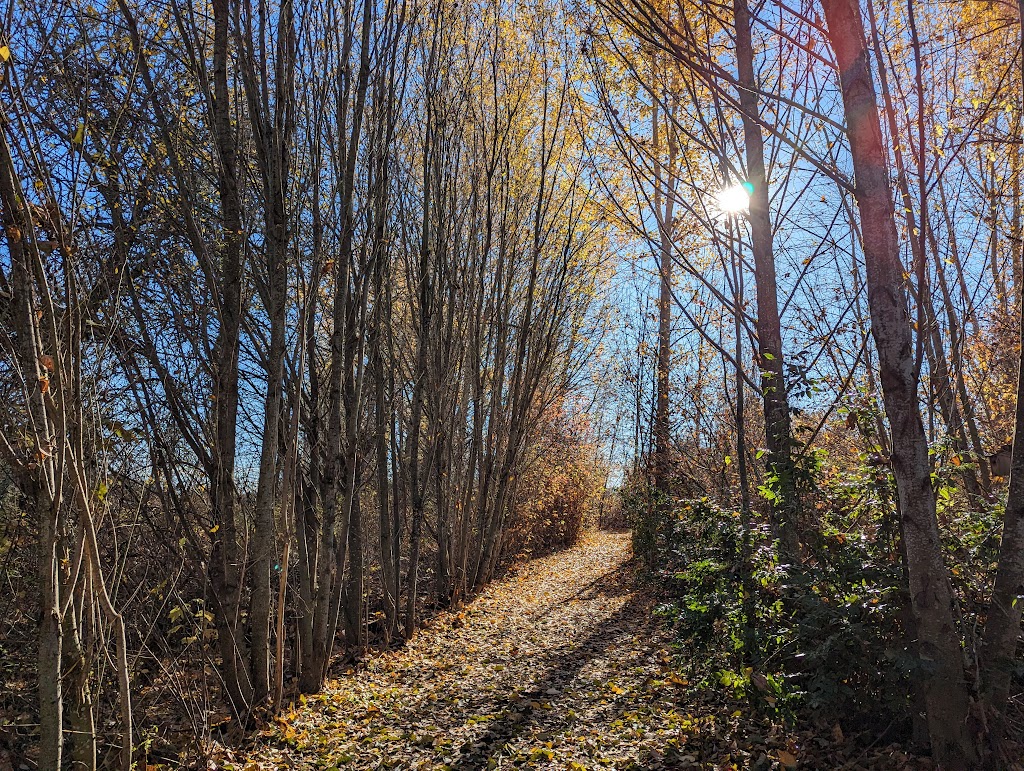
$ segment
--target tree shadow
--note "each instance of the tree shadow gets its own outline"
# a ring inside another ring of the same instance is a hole
[[[601,597],[612,598],[619,597],[630,594],[634,589],[634,574],[629,564],[625,563],[595,579],[582,587],[576,592],[541,610],[530,617],[531,621],[538,621],[551,615],[560,608],[575,600],[579,601],[596,599]]]
[[[546,733],[556,733],[569,727],[571,720],[558,710],[557,702],[567,692],[586,665],[605,654],[613,655],[619,638],[641,636],[645,627],[657,625],[643,598],[632,596],[616,611],[597,625],[592,632],[579,642],[566,644],[547,656],[544,666],[533,683],[495,703],[495,710],[499,715],[484,734],[462,748],[462,756],[450,767],[455,771],[473,771],[488,767],[488,761],[503,748],[535,727],[543,727]],[[535,621],[553,613],[573,599],[591,599],[602,596],[617,597],[632,591],[631,572],[625,565],[600,577],[572,595],[553,605],[531,619]],[[537,706],[548,702],[550,709]]]

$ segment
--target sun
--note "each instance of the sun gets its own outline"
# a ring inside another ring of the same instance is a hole
[[[719,209],[726,214],[740,214],[748,211],[753,187],[749,182],[743,182],[724,188],[717,193],[716,198]]]

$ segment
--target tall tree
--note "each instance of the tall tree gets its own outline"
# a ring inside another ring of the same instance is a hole
[[[920,644],[925,702],[933,754],[941,765],[951,768],[972,768],[979,757],[968,729],[968,694],[961,651],[952,610],[952,599],[940,542],[927,441],[918,404],[914,351],[906,287],[906,271],[901,261],[890,179],[861,11],[857,0],[822,0],[830,42],[836,57],[855,178],[854,193],[859,209],[872,335],[876,346],[886,415],[891,427],[891,463],[897,486],[902,535],[907,555],[911,598]]]
[[[664,83],[666,68],[658,66],[663,54],[655,49],[653,54],[652,85],[657,89],[662,83],[663,92],[654,97],[651,118],[654,161],[654,209],[658,233],[658,249],[657,256],[659,276],[656,387],[653,429],[654,447],[654,485],[661,498],[660,504],[667,511],[669,506],[671,466],[671,422],[670,407],[672,310],[673,306],[673,237],[677,183],[677,144],[672,126],[674,122],[673,108],[678,100],[670,91],[669,83]],[[661,111],[668,113],[662,120]]]
[[[750,189],[749,217],[753,258],[757,311],[758,364],[760,371],[767,447],[769,452],[767,463],[768,471],[775,479],[775,496],[772,500],[773,522],[783,552],[791,559],[799,558],[799,528],[796,519],[798,511],[792,455],[789,400],[786,386],[773,240],[773,231],[758,94],[759,89],[755,73],[750,11],[747,0],[733,0],[739,97],[743,130],[747,178]]]

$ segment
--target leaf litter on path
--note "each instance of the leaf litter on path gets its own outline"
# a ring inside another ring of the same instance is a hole
[[[669,632],[654,612],[655,600],[635,582],[628,535],[599,532],[573,549],[527,563],[515,574],[492,584],[462,610],[441,613],[404,648],[375,657],[356,671],[328,684],[323,693],[307,698],[261,734],[239,769],[434,769],[441,771],[514,768],[589,769],[641,769],[926,768],[893,748],[873,749],[871,762],[839,733],[822,739],[810,731],[789,731],[722,693],[696,689],[673,668]]]

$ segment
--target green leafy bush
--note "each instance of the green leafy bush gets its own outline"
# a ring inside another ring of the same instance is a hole
[[[741,512],[722,506],[705,497],[675,502],[669,527],[660,527],[641,512],[634,513],[634,542],[655,554],[652,564],[668,595],[660,610],[675,624],[678,643],[693,672],[706,685],[730,689],[783,716],[802,710],[826,721],[839,720],[871,729],[909,722],[908,692],[914,661],[902,624],[902,569],[893,547],[895,518],[886,476],[867,464],[824,487],[808,485],[803,504],[817,522],[800,566],[780,565],[770,529],[756,513],[746,525]],[[634,508],[645,499],[638,491],[632,497]]]

